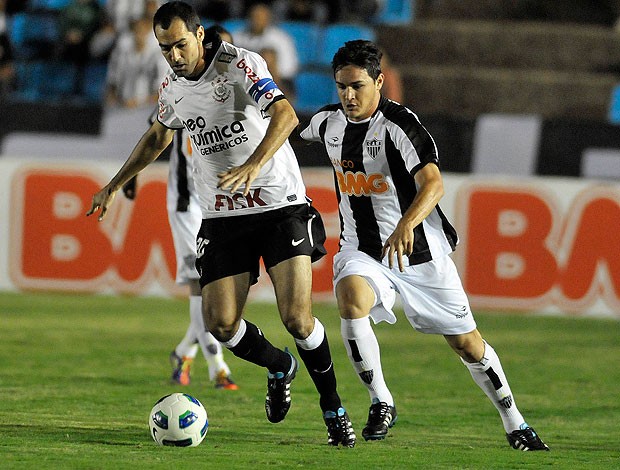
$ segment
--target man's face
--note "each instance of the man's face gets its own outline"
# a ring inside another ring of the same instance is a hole
[[[181,77],[191,78],[197,76],[204,70],[205,62],[203,56],[204,52],[202,42],[204,38],[204,28],[200,26],[196,34],[188,31],[183,21],[179,18],[175,18],[168,29],[163,29],[160,24],[155,27],[155,35],[159,43],[162,54],[170,66],[177,75]]]
[[[380,96],[380,92],[383,82],[383,74],[380,74],[377,80],[373,80],[365,69],[354,65],[347,65],[338,70],[335,75],[335,79],[338,91],[340,101],[343,106],[346,116],[352,121],[362,121],[370,117],[378,107]]]

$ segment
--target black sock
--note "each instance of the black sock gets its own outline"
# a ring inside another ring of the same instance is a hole
[[[281,372],[287,373],[291,365],[291,360],[289,355],[283,351],[275,347],[267,340],[259,329],[253,324],[245,319],[246,328],[246,332],[237,345],[229,349],[234,355],[240,358],[266,368],[272,373]]]
[[[341,405],[341,401],[337,391],[337,383],[326,334],[323,340],[319,347],[312,350],[305,350],[297,345],[297,350],[311,377],[320,396],[320,407],[323,412],[330,410],[336,412]]]

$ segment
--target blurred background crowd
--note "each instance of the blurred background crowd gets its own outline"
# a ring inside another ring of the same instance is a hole
[[[384,51],[385,95],[414,109],[437,138],[448,171],[473,171],[476,152],[480,154],[479,132],[498,129],[496,142],[507,142],[506,134],[520,128],[515,140],[522,142],[525,134],[532,142],[532,159],[551,163],[528,164],[533,175],[562,170],[567,175],[580,175],[583,150],[591,145],[620,149],[620,91],[618,76],[620,69],[619,0],[361,0],[189,0],[200,14],[205,28],[218,23],[231,33],[235,44],[262,54],[276,80],[302,117],[338,99],[329,64],[334,53],[347,40],[362,38],[376,41]],[[6,154],[7,137],[23,132],[102,134],[102,123],[108,110],[151,109],[156,101],[158,87],[167,67],[152,33],[151,16],[164,0],[0,0],[0,98],[4,109],[0,117],[0,142]]]
[[[0,93],[4,99],[14,98],[28,101],[66,99],[102,102],[111,106],[137,107],[154,103],[159,83],[167,68],[152,32],[151,18],[163,0],[0,0]],[[329,62],[318,58],[320,28],[337,24],[359,25],[356,29],[344,32],[343,38],[365,37],[374,40],[372,25],[381,22],[380,12],[386,0],[325,1],[291,0],[255,1],[251,0],[189,0],[200,14],[206,27],[218,23],[229,29],[238,45],[260,53],[266,58],[277,81],[294,100],[297,79],[308,84],[314,76],[298,78],[299,72],[317,66],[326,66]],[[410,7],[402,21],[407,22],[411,17]]]

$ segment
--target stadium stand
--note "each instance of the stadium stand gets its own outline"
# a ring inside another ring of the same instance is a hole
[[[310,114],[315,112],[323,106],[329,103],[338,103],[338,97],[331,73],[320,71],[303,71],[297,75],[295,82],[295,88],[297,91],[295,105],[295,109],[302,114]]]

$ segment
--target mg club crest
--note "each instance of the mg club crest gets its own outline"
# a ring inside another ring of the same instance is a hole
[[[375,137],[371,140],[367,140],[365,143],[366,148],[367,152],[372,159],[376,159],[377,156],[380,151],[382,146],[382,142]]]

